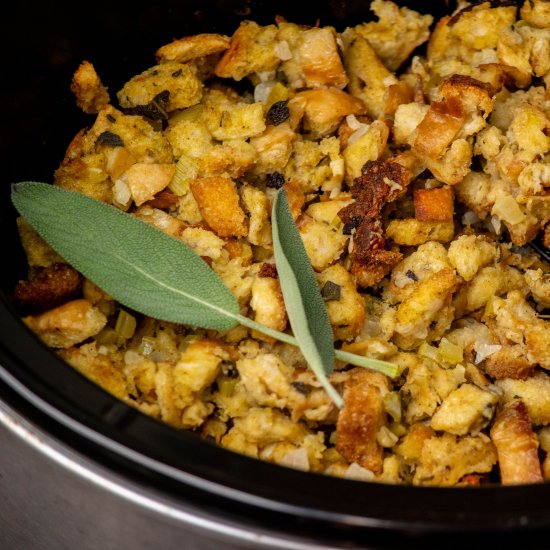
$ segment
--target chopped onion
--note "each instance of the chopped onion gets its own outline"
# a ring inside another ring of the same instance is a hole
[[[329,166],[331,170],[333,175],[336,177],[343,176],[344,174],[344,159],[341,158],[330,161]]]
[[[497,198],[491,211],[492,216],[496,216],[506,223],[514,225],[522,222],[526,217],[516,200],[510,195],[506,195]]]
[[[129,187],[123,180],[119,179],[114,182],[113,193],[115,202],[123,206],[127,206],[131,199],[131,193]]]
[[[372,481],[375,477],[374,473],[367,469],[362,467],[354,462],[347,469],[343,476],[344,478],[357,480],[364,481]]]
[[[475,363],[478,364],[486,358],[495,353],[499,351],[503,347],[498,344],[494,344],[476,343],[474,346],[474,351],[476,352]]]
[[[262,82],[255,86],[254,91],[254,102],[260,102],[266,104],[269,96],[272,90],[275,85],[275,81],[270,81],[268,82]]]
[[[463,225],[471,225],[476,223],[480,221],[480,219],[475,212],[469,210],[463,214],[462,221]]]
[[[124,363],[129,366],[141,363],[143,361],[143,357],[138,353],[135,351],[131,350],[127,350],[124,355]]]
[[[349,138],[348,141],[349,146],[359,140],[362,136],[366,134],[370,127],[369,125],[365,124],[361,124],[361,127],[354,132]]]
[[[363,124],[357,120],[357,119],[354,114],[350,114],[346,116],[346,122],[350,128],[350,129],[355,130],[359,129]]]
[[[309,462],[307,451],[305,448],[302,448],[289,451],[281,458],[280,464],[289,467],[305,471],[309,471],[310,467]]]
[[[292,52],[287,41],[283,40],[276,43],[275,52],[278,57],[283,61],[286,61],[293,58]]]

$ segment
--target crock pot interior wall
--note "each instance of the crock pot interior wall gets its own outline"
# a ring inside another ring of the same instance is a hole
[[[0,98],[2,107],[0,142],[2,161],[0,192],[0,228],[3,240],[1,280],[4,302],[0,320],[0,361],[12,378],[51,405],[43,415],[50,416],[49,428],[90,454],[104,448],[100,459],[143,482],[178,498],[194,499],[214,509],[216,504],[200,494],[198,479],[205,478],[204,489],[218,495],[217,506],[227,505],[227,514],[253,517],[257,525],[280,520],[288,532],[301,532],[321,541],[346,540],[347,547],[365,547],[366,540],[374,541],[374,527],[388,543],[387,528],[404,537],[411,533],[416,537],[456,529],[494,532],[536,528],[545,531],[549,524],[547,487],[452,491],[376,486],[310,476],[238,456],[167,428],[121,404],[61,363],[21,326],[7,299],[16,280],[25,275],[25,264],[18,240],[9,199],[10,183],[23,180],[50,181],[73,135],[93,120],[78,110],[69,89],[72,74],[83,58],[92,62],[113,96],[127,79],[154,64],[154,51],[161,45],[187,34],[208,31],[231,33],[243,18],[271,24],[276,14],[304,24],[332,24],[338,29],[369,18],[368,1],[333,1],[310,3],[293,2],[193,1],[172,2],[95,2],[91,4],[31,2],[11,3],[2,13],[0,38],[4,55]],[[121,449],[138,443],[145,453],[170,467],[152,474],[146,461],[135,467],[131,453],[122,456]],[[400,2],[420,11],[440,15],[449,9],[444,2],[432,3]],[[59,425],[55,407],[63,405],[63,418],[74,416],[74,425]],[[177,479],[172,475],[179,466],[185,473]],[[105,449],[104,441],[112,439],[118,444]],[[226,492],[221,496],[218,484],[226,482]],[[96,432],[102,437],[92,441],[89,434]],[[514,540],[509,532],[504,544]],[[241,500],[249,492],[248,504]]]

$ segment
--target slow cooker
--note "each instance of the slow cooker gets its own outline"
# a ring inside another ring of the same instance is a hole
[[[238,548],[327,549],[331,548],[394,549],[429,547],[462,548],[466,545],[490,545],[494,547],[549,548],[545,535],[550,534],[550,488],[546,483],[510,487],[490,486],[454,489],[384,485],[310,474],[252,459],[218,447],[191,434],[177,431],[123,404],[62,362],[25,327],[8,299],[17,279],[25,276],[25,260],[19,242],[9,195],[11,183],[25,180],[50,181],[73,135],[91,120],[77,109],[69,88],[72,74],[82,59],[91,61],[113,94],[128,78],[154,63],[154,50],[177,37],[209,31],[231,34],[243,18],[269,25],[278,14],[290,21],[312,25],[317,21],[340,28],[371,18],[367,1],[331,0],[309,3],[242,0],[187,0],[156,2],[110,2],[99,0],[88,5],[65,2],[12,2],[2,8],[0,39],[3,45],[0,213],[2,248],[0,332],[0,547],[12,550],[57,549],[229,549]],[[444,2],[410,2],[408,6],[437,17],[454,9]]]

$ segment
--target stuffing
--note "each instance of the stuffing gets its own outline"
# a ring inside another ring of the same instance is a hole
[[[321,271],[338,260],[343,253],[348,240],[347,236],[343,235],[341,231],[326,223],[317,221],[305,214],[298,218],[297,223],[298,229],[302,238],[305,248],[313,267],[317,271]]]
[[[267,195],[260,190],[250,185],[244,185],[241,189],[241,197],[244,208],[249,217],[248,232],[248,240],[251,244],[261,246],[267,247],[271,246],[272,242],[270,215],[270,205]]]
[[[453,239],[455,232],[454,222],[426,221],[421,221],[414,218],[409,218],[402,220],[391,220],[386,228],[386,236],[398,245],[407,246],[418,246],[428,242],[436,242],[445,243],[449,242]]]
[[[299,57],[302,71],[306,87],[316,88],[317,87],[333,86],[342,89],[347,85],[348,79],[338,52],[336,41],[336,32],[330,27],[319,28],[313,27],[302,32],[299,50]]]
[[[293,108],[295,104],[300,106],[300,111],[303,111],[303,119],[302,123],[306,132],[312,137],[317,138],[323,137],[335,131],[345,116],[365,113],[365,107],[362,100],[340,90],[334,87],[312,89],[298,92],[289,102],[289,108]]]
[[[355,462],[361,466],[375,473],[379,473],[382,469],[383,461],[383,449],[377,438],[378,431],[388,422],[383,405],[383,397],[389,390],[387,378],[380,374],[360,369],[356,369],[351,372],[344,390],[344,408],[338,418],[336,448],[340,454],[351,462]]]
[[[435,431],[443,431],[457,435],[476,435],[491,422],[495,406],[499,400],[498,394],[480,388],[472,384],[467,384],[462,385],[448,395],[433,415],[429,424]]]
[[[257,174],[265,174],[283,171],[288,162],[292,151],[292,142],[296,139],[296,135],[287,122],[274,126],[269,124],[264,132],[250,139],[250,144],[254,147],[257,156],[254,163],[253,172]]]
[[[365,38],[375,51],[377,55],[388,69],[392,71],[397,70],[413,51],[417,47],[427,41],[429,37],[429,30],[433,20],[431,15],[422,15],[405,7],[400,7],[393,2],[385,0],[374,0],[371,4],[370,8],[378,18],[378,21],[364,23],[355,27],[356,32]]]
[[[109,104],[109,95],[107,90],[103,85],[93,65],[87,61],[83,61],[74,73],[71,85],[71,90],[76,98],[77,105],[86,113],[90,114],[97,113],[102,106]]]
[[[189,65],[172,61],[156,65],[129,80],[117,94],[118,100],[122,108],[133,109],[153,105],[158,111],[166,113],[192,106],[200,102],[203,91],[203,85]]]
[[[454,217],[453,191],[447,187],[440,187],[429,189],[418,189],[414,191],[414,199],[415,219],[421,221],[452,222]]]
[[[471,281],[480,269],[496,261],[499,257],[499,250],[495,243],[485,239],[481,236],[477,235],[462,235],[450,243],[448,251],[448,257],[450,262],[456,270],[459,275],[466,281]]]
[[[397,79],[391,71],[386,68],[369,42],[357,29],[347,29],[343,36],[344,41],[344,57],[345,67],[349,77],[348,89],[352,95],[362,100],[366,108],[368,115],[374,119],[378,118],[384,113],[386,89],[387,85],[397,83]]]
[[[215,68],[215,73],[218,77],[229,78],[239,81],[245,77],[254,73],[273,71],[278,67],[280,60],[276,50],[276,42],[277,28],[273,25],[262,27],[252,21],[243,21],[230,39],[230,44]]]
[[[550,424],[550,377],[543,372],[536,372],[534,375],[524,380],[504,379],[495,381],[495,385],[504,392],[504,400],[507,402],[519,397],[525,405],[532,423],[537,426],[545,426]]]
[[[29,268],[44,267],[48,267],[54,264],[64,262],[63,258],[48,245],[44,240],[23,217],[19,216],[16,220],[18,233],[21,244],[25,253]]]
[[[122,370],[122,361],[119,357],[102,353],[100,351],[95,343],[90,343],[75,347],[70,347],[59,352],[61,357],[68,363],[85,376],[107,391],[123,400],[128,404],[132,404],[128,396],[128,389],[126,380]]]
[[[280,331],[284,331],[287,324],[287,315],[279,282],[277,278],[256,276],[252,284],[250,306],[254,313],[254,320],[259,323],[272,329]]]
[[[444,432],[440,437],[433,437],[425,441],[422,449],[419,464],[414,473],[413,484],[418,485],[430,485],[445,486],[454,485],[467,474],[474,473],[485,473],[490,472],[497,461],[497,456],[494,445],[484,433],[476,436],[465,436],[461,438]]]
[[[35,271],[28,280],[19,280],[14,290],[14,302],[23,309],[30,309],[34,311],[41,311],[53,308],[76,297],[81,289],[82,283],[82,279],[79,273],[73,268],[67,264],[63,263],[55,263],[51,265]]]
[[[461,384],[465,382],[465,369],[461,365],[451,369],[442,368],[436,361],[429,358],[420,356],[411,356],[408,361],[406,379],[400,391],[403,401],[406,405],[404,418],[409,425],[430,418],[444,399]]]
[[[175,173],[176,167],[174,164],[135,163],[124,172],[120,180],[127,186],[134,202],[137,207],[154,198],[156,194],[165,189],[171,181]]]
[[[550,263],[536,251],[535,242],[550,247],[550,10],[548,1],[463,3],[439,21],[388,0],[372,0],[373,20],[345,28],[293,23],[278,15],[270,25],[244,19],[232,35],[207,33],[177,38],[155,50],[156,65],[129,79],[116,94],[116,108],[93,65],[83,60],[70,84],[78,106],[93,119],[73,137],[54,175],[54,185],[101,200],[187,244],[214,272],[236,299],[243,324],[221,331],[161,321],[127,309],[60,257],[21,216],[16,223],[29,270],[15,286],[12,299],[26,325],[65,361],[125,403],[179,430],[188,430],[227,449],[287,467],[366,482],[445,486],[529,483],[550,479],[550,352]],[[264,334],[251,322],[291,335],[292,328],[273,249],[272,208],[278,189],[284,189],[292,217],[311,264],[328,317],[336,350],[394,364],[394,379],[338,357],[328,379],[345,403],[340,410],[298,347]]]
[[[246,216],[239,204],[239,197],[233,181],[226,177],[198,178],[190,183],[190,187],[202,216],[217,235],[221,237],[240,236],[247,236]]]
[[[446,324],[447,319],[442,314],[442,310],[450,305],[450,300],[453,293],[458,287],[458,281],[454,270],[445,268],[415,285],[415,289],[399,306],[397,310],[397,323],[395,331],[402,336],[412,338],[414,342],[418,341],[418,346],[423,339],[429,341],[435,337],[434,331],[446,330],[449,326],[439,327],[442,320]],[[430,326],[432,322],[436,322],[435,330]]]
[[[174,62],[184,63],[199,58],[222,52],[229,48],[230,40],[227,36],[213,33],[205,33],[196,35],[183,37],[161,47],[155,53],[155,57],[159,63]]]
[[[49,347],[67,349],[93,336],[97,335],[108,321],[104,314],[85,299],[77,299],[65,303],[55,308],[34,316],[23,317],[23,322],[45,342]]]
[[[531,422],[525,404],[519,399],[515,399],[508,402],[498,411],[490,433],[497,452],[501,481],[505,485],[542,481],[541,467],[538,455],[538,442],[532,429]]]
[[[352,339],[360,333],[365,319],[365,303],[362,297],[357,291],[351,275],[342,265],[337,263],[324,269],[317,277],[326,306],[335,337],[342,340]]]

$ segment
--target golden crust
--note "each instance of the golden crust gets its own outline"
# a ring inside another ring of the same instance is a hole
[[[191,182],[190,187],[203,218],[219,237],[239,237],[246,236],[248,232],[245,214],[239,204],[239,197],[233,181],[226,177],[210,177],[197,179]]]
[[[202,57],[222,52],[229,48],[230,40],[228,36],[212,33],[204,33],[196,35],[183,37],[161,47],[155,53],[158,64],[172,61],[183,63]]]
[[[380,374],[360,369],[354,369],[350,373],[344,389],[344,408],[339,415],[337,425],[337,440],[336,447],[339,453],[352,463],[354,462],[367,469],[377,473],[382,470],[383,450],[377,440],[377,435],[381,427],[385,425],[387,420],[383,405],[383,399],[389,388],[387,378]]]
[[[538,445],[525,404],[518,398],[505,404],[498,412],[490,432],[492,440],[497,450],[501,482],[506,485],[525,483],[532,483],[542,481],[541,467],[538,456]]]

